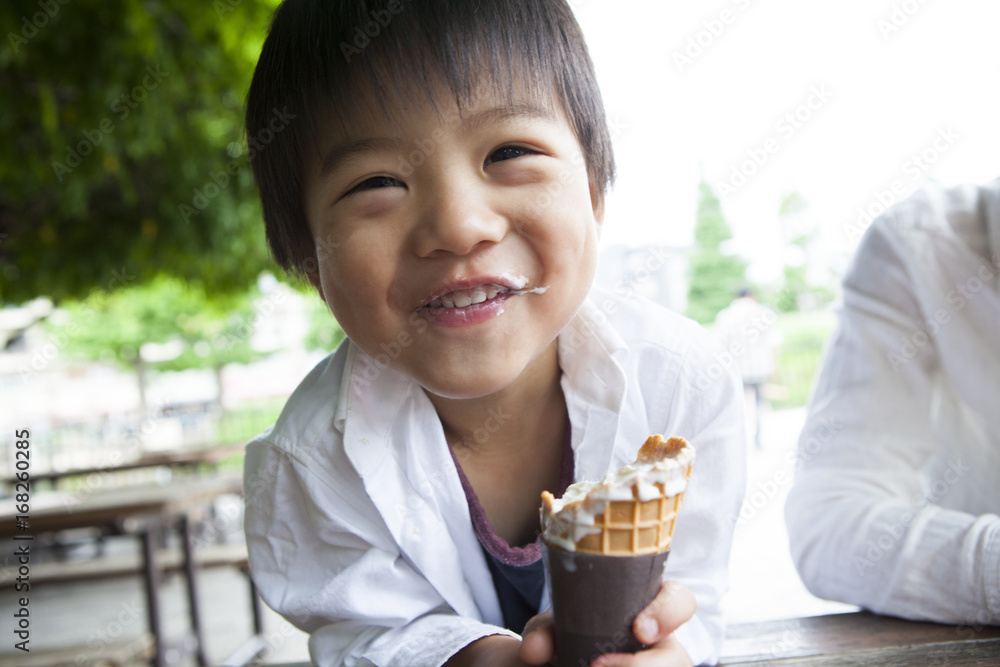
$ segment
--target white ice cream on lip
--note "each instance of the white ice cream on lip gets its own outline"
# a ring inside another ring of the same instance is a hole
[[[502,280],[506,282],[511,286],[510,293],[517,295],[530,294],[528,293],[543,294],[549,289],[549,286],[540,286],[525,290],[524,288],[530,280],[526,277],[521,275],[514,275],[507,273],[500,273],[498,277]]]
[[[520,295],[532,293],[539,294],[544,294],[549,288],[549,286],[543,286],[525,290],[511,290],[511,294]]]
[[[498,276],[499,279],[509,284],[512,290],[521,290],[527,285],[528,281],[527,277],[520,275],[516,276],[502,271]]]
[[[642,448],[636,461],[610,473],[600,482],[583,481],[570,485],[561,498],[556,499],[544,492],[541,513],[543,536],[546,541],[567,551],[575,551],[577,542],[585,536],[599,533],[601,529],[595,525],[595,519],[604,512],[609,501],[652,500],[659,497],[670,498],[685,491],[696,451],[681,438],[671,438],[672,447]]]

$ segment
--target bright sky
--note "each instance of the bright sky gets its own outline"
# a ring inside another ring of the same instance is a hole
[[[858,223],[858,208],[905,196],[927,178],[944,183],[983,182],[1000,176],[1000,2],[989,0],[840,0],[836,2],[804,2],[800,0],[718,0],[708,3],[654,0],[570,0],[587,36],[611,122],[619,170],[618,181],[609,200],[603,244],[690,243],[698,182],[702,174],[719,193],[723,182],[734,186],[722,205],[736,237],[734,249],[753,261],[751,278],[764,281],[780,273],[782,240],[777,221],[778,206],[785,192],[800,192],[829,252],[846,259],[857,241],[845,231]],[[732,178],[741,167],[749,176]],[[746,161],[755,154],[762,167]]]

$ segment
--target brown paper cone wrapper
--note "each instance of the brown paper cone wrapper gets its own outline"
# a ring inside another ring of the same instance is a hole
[[[569,552],[547,544],[542,540],[547,582],[551,596],[558,662],[561,667],[587,667],[600,655],[617,652],[634,653],[646,647],[633,635],[632,626],[637,614],[652,601],[660,590],[664,568],[669,552],[628,556],[617,556]]]

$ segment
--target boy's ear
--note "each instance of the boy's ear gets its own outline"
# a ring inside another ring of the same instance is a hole
[[[322,285],[319,273],[318,263],[314,261],[309,261],[305,272],[306,276],[310,283],[317,291],[321,299],[325,302],[327,301],[323,292]]]
[[[599,189],[592,182],[589,187],[592,206],[599,236],[603,226],[605,211],[605,193],[603,189]]]

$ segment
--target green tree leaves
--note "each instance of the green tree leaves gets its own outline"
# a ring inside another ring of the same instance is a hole
[[[189,368],[213,368],[217,372],[228,363],[248,363],[264,355],[251,347],[251,339],[258,319],[266,315],[254,310],[253,302],[257,290],[223,296],[210,296],[202,284],[187,284],[176,278],[160,275],[143,284],[112,290],[93,290],[86,299],[68,303],[58,317],[48,323],[50,338],[61,343],[67,356],[96,361],[113,362],[136,371],[138,377],[140,396],[145,405],[146,370],[151,367],[161,370],[181,370]]]
[[[690,258],[690,280],[686,315],[704,324],[711,323],[717,314],[731,302],[737,290],[744,285],[746,263],[739,257],[725,253],[725,242],[732,238],[731,230],[723,215],[718,198],[706,182],[700,184],[700,197],[695,224],[695,245]]]
[[[160,273],[200,282],[213,293],[243,292],[270,263],[267,254],[257,200],[252,184],[242,126],[242,102],[274,2],[245,0],[221,16],[209,4],[192,0],[45,1],[17,0],[8,3],[0,27],[0,85],[10,98],[0,108],[0,140],[11,158],[0,161],[0,236],[0,304],[18,302],[37,296],[82,297],[109,280],[112,271],[128,272],[144,283]],[[193,206],[198,215],[181,215],[182,205]]]

